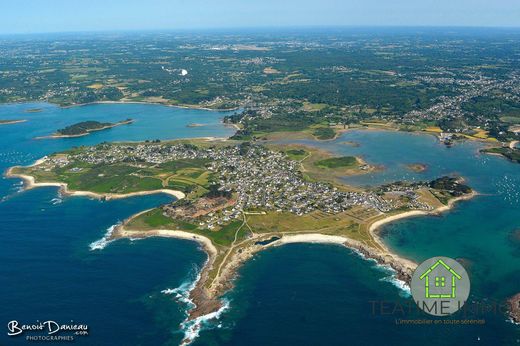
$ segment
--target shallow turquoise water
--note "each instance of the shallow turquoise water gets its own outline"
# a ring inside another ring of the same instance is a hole
[[[183,338],[178,325],[184,319],[185,307],[160,291],[181,286],[206,259],[193,242],[171,239],[150,239],[136,242],[124,241],[112,243],[100,251],[89,251],[89,244],[101,238],[110,226],[138,211],[164,203],[170,198],[162,195],[103,202],[80,198],[57,199],[56,188],[44,188],[18,194],[18,179],[2,179],[0,183],[0,284],[0,326],[14,319],[27,322],[51,319],[87,323],[91,328],[90,335],[77,342],[86,345],[139,344],[143,345],[176,344]],[[517,345],[520,338],[518,327],[506,322],[503,314],[485,314],[485,326],[445,326],[433,328],[421,326],[395,326],[395,315],[372,314],[371,301],[396,301],[404,304],[412,302],[391,281],[391,274],[342,247],[304,244],[295,244],[265,251],[244,266],[234,290],[227,295],[232,305],[211,328],[203,331],[195,344],[234,345],[250,344],[361,345],[374,343],[415,345],[504,344]],[[520,290],[520,244],[513,232],[520,229],[520,166],[500,158],[478,154],[478,143],[465,143],[449,149],[437,143],[433,137],[391,132],[354,131],[320,145],[339,154],[359,154],[371,163],[385,166],[385,171],[346,179],[350,184],[371,185],[401,179],[425,180],[451,173],[461,174],[482,195],[470,201],[459,203],[456,208],[440,217],[420,217],[401,221],[384,227],[385,242],[399,254],[417,261],[433,256],[444,255],[463,259],[472,281],[471,300],[500,301]],[[30,119],[28,123],[0,126],[0,170],[18,164],[28,164],[46,154],[74,146],[110,141],[161,139],[212,136],[229,136],[234,130],[222,126],[219,120],[224,114],[149,105],[99,105],[62,109],[49,105],[0,105],[0,119]],[[35,140],[31,138],[50,134],[57,129],[82,120],[118,121],[129,117],[136,119],[135,123],[75,139]],[[426,163],[429,169],[423,174],[406,170],[405,163]],[[9,338],[0,332],[0,344],[24,344],[24,340]],[[43,113],[24,114],[23,109],[43,107]],[[187,128],[188,123],[204,123],[208,126]],[[358,141],[359,147],[347,146],[344,141]]]
[[[319,245],[291,245],[283,248],[268,250],[243,269],[235,291],[230,294],[235,306],[222,321],[231,320],[225,332],[210,332],[200,339],[201,344],[214,342],[239,345],[244,338],[255,336],[247,343],[256,344],[348,344],[455,345],[459,344],[516,345],[520,342],[520,328],[507,322],[504,313],[468,313],[467,317],[485,319],[485,326],[395,326],[395,318],[429,318],[423,313],[399,315],[371,316],[371,301],[401,301],[409,304],[412,299],[400,297],[399,290],[390,283],[389,274],[342,249]],[[470,299],[473,309],[478,302],[488,307],[501,303],[508,297],[520,291],[520,241],[514,232],[520,229],[520,166],[499,157],[478,154],[480,143],[466,142],[447,149],[431,136],[395,132],[351,131],[332,142],[296,141],[321,147],[340,155],[359,155],[370,163],[383,166],[385,170],[371,174],[345,178],[345,182],[356,185],[374,185],[397,180],[427,180],[447,174],[462,175],[481,195],[469,201],[460,202],[454,209],[440,216],[418,217],[399,221],[383,227],[384,241],[392,250],[405,257],[418,262],[434,256],[446,256],[462,259],[471,279],[472,289]],[[410,163],[422,163],[428,166],[425,172],[413,173],[405,165]],[[359,143],[358,148],[344,143],[347,141]],[[461,311],[452,318],[460,319],[465,316]]]

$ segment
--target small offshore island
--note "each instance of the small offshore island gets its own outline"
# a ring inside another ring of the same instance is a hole
[[[53,134],[49,136],[39,137],[36,139],[62,138],[69,138],[80,137],[88,135],[92,132],[100,131],[122,125],[130,124],[134,122],[133,119],[128,119],[115,123],[103,123],[96,121],[86,121],[74,124],[58,130]]]
[[[21,120],[0,120],[0,125],[7,125],[21,123],[28,121],[24,119],[19,119]]]
[[[411,164],[407,164],[406,167],[411,171],[416,173],[420,173],[426,171],[427,169],[427,165],[419,163],[413,163]]]
[[[370,171],[370,167],[358,157],[336,157],[313,147],[294,144],[283,145],[270,142],[248,142],[219,139],[192,139],[163,142],[127,143],[105,143],[89,147],[80,147],[46,157],[27,167],[11,167],[6,176],[23,178],[27,188],[42,186],[60,186],[64,193],[108,199],[126,197],[138,194],[168,193],[178,198],[175,202],[136,214],[118,227],[109,235],[110,239],[126,238],[173,237],[193,240],[200,243],[208,255],[208,259],[190,296],[195,306],[189,313],[188,321],[194,321],[219,309],[222,305],[220,297],[231,288],[239,266],[258,252],[269,247],[294,242],[318,242],[342,244],[395,269],[398,278],[408,282],[416,264],[391,253],[379,239],[376,229],[385,223],[405,217],[441,212],[448,209],[457,200],[470,198],[476,194],[460,178],[442,177],[430,182],[397,182],[370,189],[362,189],[342,184],[338,178],[350,174],[360,174]]]

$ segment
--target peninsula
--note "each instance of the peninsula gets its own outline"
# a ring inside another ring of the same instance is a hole
[[[357,157],[335,157],[308,146],[221,140],[193,139],[154,143],[105,143],[90,147],[80,147],[46,157],[27,167],[14,167],[8,170],[7,176],[23,178],[30,187],[49,185],[61,186],[67,193],[106,198],[119,198],[135,194],[166,192],[175,196],[177,201],[139,213],[128,219],[111,234],[111,239],[125,238],[170,237],[189,239],[199,242],[208,254],[208,259],[191,294],[191,298],[196,306],[190,311],[189,320],[211,313],[221,306],[220,297],[231,288],[237,269],[257,252],[269,247],[294,242],[321,242],[342,244],[395,269],[400,280],[409,281],[415,264],[390,252],[377,236],[377,228],[383,224],[400,218],[441,212],[449,208],[455,201],[472,197],[475,193],[459,179],[454,177],[443,177],[430,182],[398,182],[368,189],[361,189],[343,184],[337,178],[342,175],[363,173],[363,162]]]
[[[86,121],[74,124],[58,130],[53,134],[49,136],[42,137],[38,137],[37,139],[58,138],[67,138],[80,137],[88,135],[92,132],[100,131],[122,125],[134,123],[132,119],[128,119],[115,123],[103,123],[96,121]]]
[[[520,150],[516,146],[517,141],[513,141],[509,146],[497,147],[495,147],[483,149],[480,151],[483,153],[502,156],[513,162],[520,163]]]

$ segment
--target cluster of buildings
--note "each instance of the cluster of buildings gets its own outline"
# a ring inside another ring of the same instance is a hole
[[[409,184],[398,182],[399,183],[390,184],[379,187],[378,190],[379,194],[386,197],[386,199],[381,198],[385,203],[381,206],[386,209],[379,209],[382,211],[387,212],[393,209],[401,207],[405,207],[410,209],[430,211],[434,208],[427,203],[420,201],[420,196],[417,192],[417,189],[422,188],[427,188],[428,183],[417,183]]]
[[[300,163],[289,159],[284,153],[270,150],[261,145],[246,143],[239,145],[202,148],[191,144],[149,143],[128,145],[118,144],[102,144],[72,153],[66,159],[62,157],[55,160],[57,165],[63,166],[71,162],[80,161],[95,165],[103,164],[107,165],[124,162],[145,167],[182,159],[205,159],[208,163],[206,167],[212,173],[214,186],[222,195],[233,196],[233,206],[227,205],[224,211],[205,213],[204,224],[211,227],[234,218],[239,218],[243,211],[282,211],[302,215],[317,211],[334,214],[342,212],[358,204],[385,212],[402,206],[402,202],[394,205],[391,199],[384,199],[381,191],[351,192],[342,191],[331,184],[306,180],[301,171]],[[428,210],[429,206],[418,201],[419,196],[414,192],[415,187],[396,186],[394,193],[406,194],[409,207]]]
[[[471,119],[470,122],[481,124],[485,127],[496,119],[488,115],[484,115],[474,114],[464,109],[462,105],[474,99],[480,97],[500,94],[500,97],[509,101],[520,102],[520,75],[512,73],[503,80],[494,79],[475,72],[464,75],[464,77],[446,76],[437,77],[433,76],[417,76],[415,81],[432,85],[452,85],[457,91],[456,95],[452,96],[442,96],[437,99],[437,102],[425,110],[414,110],[403,116],[403,121],[409,123],[413,123],[418,120],[421,121],[439,121],[445,119]],[[449,131],[459,133],[470,129],[461,127],[448,129]],[[441,71],[445,74],[450,71]]]
[[[226,147],[217,154],[217,159],[210,162],[209,169],[217,173],[217,182],[222,190],[236,192],[238,196],[236,206],[239,210],[252,210],[256,209],[265,210],[288,211],[298,215],[306,214],[316,210],[332,213],[337,213],[345,210],[356,204],[363,204],[372,205],[370,198],[364,193],[342,192],[329,184],[305,180],[300,170],[300,164],[287,158],[285,154],[269,150],[263,146],[255,145],[241,145],[243,146]]]

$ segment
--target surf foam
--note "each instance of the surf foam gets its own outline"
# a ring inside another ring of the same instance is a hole
[[[195,305],[190,298],[190,293],[195,287],[197,283],[200,279],[201,273],[200,269],[194,265],[193,269],[188,279],[181,283],[179,287],[173,289],[169,288],[161,291],[161,293],[168,295],[175,295],[175,297],[178,301],[183,303],[187,305],[186,314],[187,316],[187,311],[195,306]]]
[[[397,278],[397,273],[392,267],[388,265],[376,264],[375,267],[386,272],[391,274],[379,280],[385,282],[389,282],[400,290],[399,295],[405,298],[407,298],[411,296],[411,290],[408,284],[404,281]]]
[[[190,344],[200,335],[200,331],[206,329],[210,329],[214,327],[221,328],[222,326],[220,323],[216,325],[212,324],[211,321],[219,319],[222,314],[229,308],[230,304],[229,300],[223,299],[222,301],[223,303],[221,308],[216,311],[210,313],[182,323],[181,327],[184,333],[184,339],[181,344],[181,346],[185,346]]]
[[[390,265],[382,264],[378,263],[375,259],[366,257],[363,253],[356,249],[351,249],[353,252],[363,259],[374,263],[374,268],[381,270],[386,273],[391,274],[379,280],[390,283],[399,289],[399,293],[401,297],[407,298],[411,296],[411,291],[409,285],[404,281],[397,278],[397,273]]]
[[[109,240],[114,231],[116,227],[120,225],[121,224],[120,222],[116,224],[111,226],[110,226],[104,236],[100,239],[91,243],[89,247],[91,251],[100,250],[104,249],[107,245],[113,241],[114,240]]]
[[[52,204],[55,205],[60,204],[64,201],[63,200],[62,198],[53,198],[51,201]]]
[[[189,320],[188,311],[196,307],[196,305],[190,298],[190,294],[196,286],[201,277],[201,269],[196,266],[194,266],[189,278],[182,282],[180,286],[176,288],[170,288],[162,290],[161,293],[168,295],[173,295],[177,301],[186,305],[185,313],[186,319],[180,324],[181,331],[184,335],[181,345],[185,346],[191,344],[199,335],[201,330],[205,330],[213,328],[222,328],[222,323],[215,324],[211,322],[219,319],[222,313],[228,309],[230,305],[230,301],[225,299],[222,300],[222,307],[216,311],[210,313],[196,318],[192,320]]]

